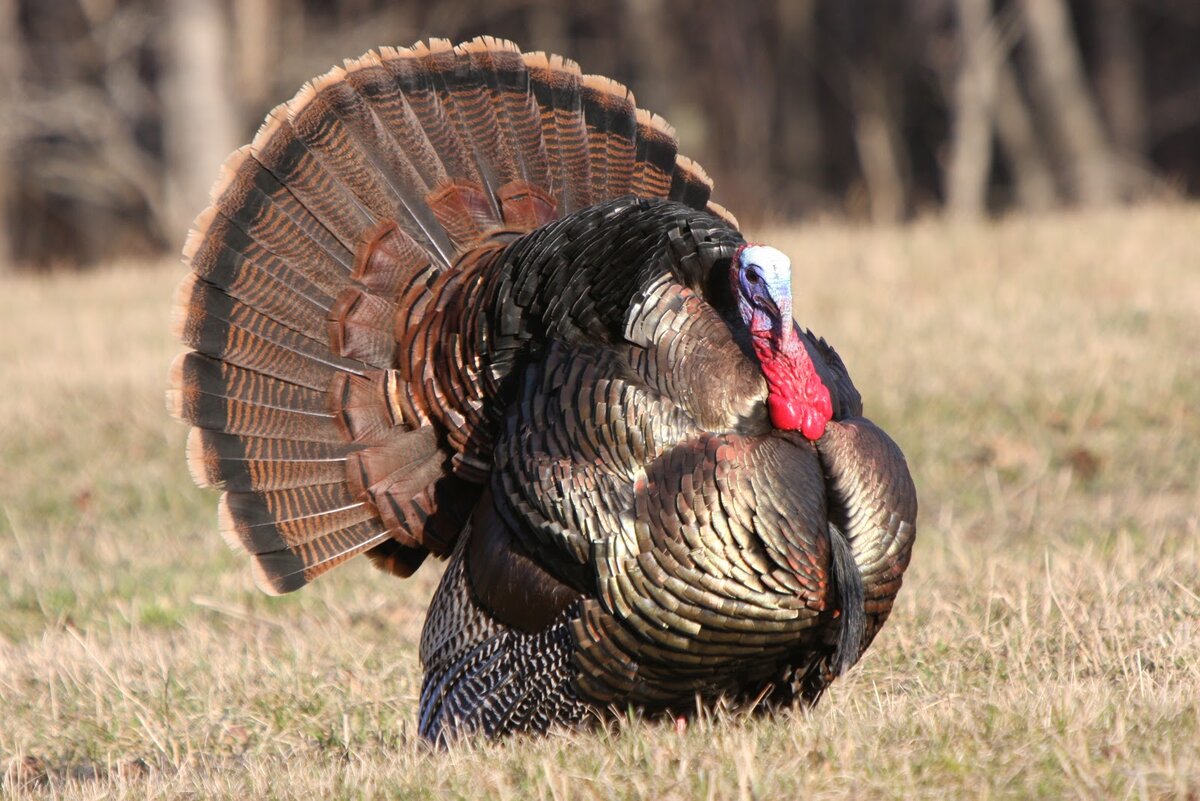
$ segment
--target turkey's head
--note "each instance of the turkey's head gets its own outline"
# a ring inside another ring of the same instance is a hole
[[[731,262],[731,281],[741,317],[749,332],[753,348],[760,362],[769,390],[767,402],[772,424],[779,429],[801,431],[806,438],[815,441],[821,437],[833,413],[830,392],[818,375],[807,348],[802,341],[792,316],[791,267],[789,258],[777,249],[762,245],[742,245]]]

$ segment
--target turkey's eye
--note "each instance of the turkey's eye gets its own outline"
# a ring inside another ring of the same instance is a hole
[[[759,283],[760,277],[756,270],[751,269],[747,271],[747,281],[752,285]]]

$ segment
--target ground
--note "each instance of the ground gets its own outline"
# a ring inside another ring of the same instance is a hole
[[[994,225],[955,227],[932,221],[896,229],[862,229],[827,222],[752,234],[791,253],[797,273],[797,317],[839,347],[863,395],[867,411],[907,453],[921,499],[918,542],[893,618],[863,659],[814,710],[746,720],[718,713],[678,733],[670,722],[629,719],[604,731],[429,750],[415,737],[419,631],[437,569],[400,582],[356,561],[292,597],[269,599],[254,589],[246,562],[216,534],[215,493],[194,488],[183,461],[184,429],[163,411],[166,368],[179,347],[167,334],[171,293],[183,270],[176,264],[120,266],[86,276],[6,277],[0,285],[0,757],[7,772],[0,796],[115,798],[804,798],[1037,797],[1200,799],[1200,206],[1169,206],[1006,220]]]

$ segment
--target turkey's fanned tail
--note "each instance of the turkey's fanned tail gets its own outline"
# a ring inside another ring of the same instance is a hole
[[[454,275],[476,268],[498,234],[520,234],[582,207],[624,194],[675,199],[737,223],[710,200],[711,182],[699,167],[678,153],[673,128],[659,117],[637,108],[627,88],[600,76],[584,76],[573,61],[540,53],[523,54],[512,43],[484,36],[455,47],[443,39],[369,52],[304,85],[294,98],[271,111],[253,141],[229,157],[213,190],[212,205],[197,218],[183,254],[191,271],[176,294],[175,329],[189,349],[172,367],[167,405],[192,427],[187,462],[198,484],[223,488],[219,520],[225,537],[254,556],[257,582],[270,593],[292,591],[357,553],[368,552],[377,564],[400,575],[409,575],[429,553],[447,555],[479,496],[487,455],[467,453],[484,398],[473,397],[469,364],[434,364],[449,341],[467,340],[470,323],[438,305]],[[440,322],[414,334],[435,308]]]

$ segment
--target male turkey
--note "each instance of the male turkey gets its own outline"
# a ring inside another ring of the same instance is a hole
[[[410,576],[430,553],[450,560],[429,612],[421,641],[420,732],[438,741],[466,732],[538,732],[628,708],[682,711],[723,696],[757,705],[812,699],[859,658],[889,614],[911,552],[917,499],[903,456],[887,435],[863,417],[860,398],[833,348],[792,322],[789,259],[776,249],[745,243],[732,216],[709,199],[711,182],[697,165],[677,153],[673,129],[608,78],[581,75],[576,63],[484,37],[455,47],[443,40],[369,53],[317,79],[270,113],[253,142],[231,156],[184,250],[192,271],[178,290],[176,331],[191,350],[173,364],[168,403],[191,426],[187,461],[199,485],[220,487],[219,528],[252,556],[257,583],[269,593],[290,593],[359,552],[398,576]]]

